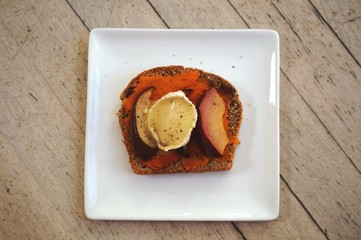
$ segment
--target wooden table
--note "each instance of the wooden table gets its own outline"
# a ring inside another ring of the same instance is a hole
[[[361,233],[361,8],[360,0],[342,1],[301,0],[297,1],[275,0],[271,1],[211,0],[174,0],[170,1],[154,0],[108,0],[37,0],[21,1],[1,0],[0,5],[0,143],[0,185],[0,239],[195,239],[360,239]],[[85,218],[83,200],[84,153],[87,75],[87,56],[89,31],[95,27],[144,28],[269,28],[279,32],[281,44],[281,104],[280,108],[281,130],[281,188],[280,214],[277,220],[268,222],[153,222],[93,221]]]

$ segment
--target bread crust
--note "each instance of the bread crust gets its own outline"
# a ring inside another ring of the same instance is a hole
[[[230,101],[226,108],[228,112],[228,125],[226,131],[232,136],[237,136],[240,129],[243,116],[243,107],[238,95],[237,90],[226,80],[221,77],[211,73],[205,72],[199,69],[180,66],[165,66],[149,69],[139,74],[129,82],[127,86],[119,96],[122,101],[133,94],[141,76],[173,76],[182,73],[192,71],[192,72],[196,71],[200,73],[200,78],[206,79],[210,86],[215,88],[220,91],[227,93]],[[182,165],[181,161],[179,160],[164,168],[151,168],[144,165],[142,160],[134,153],[129,132],[130,127],[125,120],[130,116],[131,112],[122,105],[117,113],[120,126],[123,136],[123,141],[129,155],[129,162],[133,170],[137,174],[152,174],[169,173],[192,172],[221,171],[232,169],[235,151],[238,144],[234,142],[227,145],[225,151],[228,151],[227,158],[217,162],[218,159],[208,158],[208,162],[206,165],[198,166],[194,169],[188,169]]]

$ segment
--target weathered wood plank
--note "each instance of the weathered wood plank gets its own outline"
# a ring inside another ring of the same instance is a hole
[[[47,0],[38,0],[35,5],[33,1],[22,2],[16,1],[1,1],[0,4],[0,27],[1,25],[0,32],[0,62],[1,64],[8,61],[11,61],[16,55],[24,42],[30,34],[47,3]]]
[[[296,198],[293,196],[285,183],[281,180],[280,193],[281,191],[280,214],[276,221],[268,222],[237,222],[236,224],[241,230],[244,236],[248,239],[256,240],[257,239],[273,239],[277,240],[282,239],[307,239],[309,240],[314,239],[316,240],[327,239],[326,237],[303,208]]]
[[[165,28],[166,26],[163,22],[153,10],[151,5],[147,1],[141,0],[104,1],[94,0],[89,1],[81,0],[82,1],[72,0],[68,1],[89,29],[105,27],[120,28]]]
[[[361,1],[357,0],[350,0],[346,3],[343,1],[330,1],[310,0],[317,10],[322,18],[324,18],[327,23],[337,35],[345,46],[350,52],[357,61],[360,67],[361,61]]]
[[[288,104],[281,104],[281,116],[283,127],[281,133],[281,141],[282,149],[281,154],[285,160],[281,166],[281,170],[283,177],[324,232],[330,239],[339,238],[351,239],[361,234],[361,230],[359,226],[361,219],[361,214],[359,206],[360,202],[361,187],[358,183],[361,179],[359,172],[350,164],[347,164],[347,157],[339,148],[337,144],[314,113],[305,102],[303,102],[301,97],[288,81],[283,81],[284,92],[280,101]]]
[[[178,1],[174,0],[165,2],[160,0],[150,0],[156,10],[165,21],[170,28],[203,28],[207,29],[226,28],[248,28],[228,2],[224,0],[220,1],[209,0],[199,1],[194,1],[186,0]]]
[[[65,232],[68,222],[63,218],[63,214],[67,214],[64,208],[59,205],[51,195],[57,189],[52,189],[49,193],[44,189],[45,185],[59,185],[58,182],[54,182],[53,176],[51,173],[53,170],[45,160],[41,167],[44,173],[51,176],[48,178],[38,177],[39,174],[34,174],[27,163],[20,157],[14,148],[19,148],[19,146],[11,146],[15,144],[20,145],[18,139],[12,138],[8,139],[1,132],[0,137],[0,156],[2,160],[1,181],[1,190],[0,194],[1,202],[1,210],[0,235],[1,239],[36,239],[41,237],[44,239],[53,239],[61,235]],[[36,145],[31,146],[27,145],[27,149]],[[64,197],[60,200],[67,200]],[[42,184],[38,181],[44,181]]]
[[[86,83],[85,79],[86,65],[86,52],[87,30],[80,24],[78,19],[68,5],[58,1],[51,1],[38,19],[31,33],[12,62],[4,62],[1,71],[1,114],[0,118],[2,137],[8,141],[5,150],[9,148],[12,154],[5,153],[3,158],[7,164],[1,168],[1,175],[5,178],[4,183],[10,184],[8,189],[19,194],[7,194],[5,199],[12,205],[8,207],[3,219],[10,220],[14,223],[0,228],[10,234],[18,232],[20,239],[29,238],[35,239],[42,237],[51,239],[69,233],[75,238],[90,236],[87,232],[88,228],[85,224],[79,224],[79,218],[84,218],[82,211],[82,187],[84,144],[84,136]],[[20,221],[15,215],[20,214]],[[76,232],[73,228],[80,228]]]

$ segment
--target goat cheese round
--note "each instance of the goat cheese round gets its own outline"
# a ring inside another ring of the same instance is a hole
[[[148,112],[148,128],[156,141],[159,149],[166,151],[179,148],[187,144],[190,138],[192,130],[195,128],[197,119],[197,111],[194,105],[186,96],[183,91],[178,91],[174,92],[171,92],[165,95],[154,103],[150,108]]]

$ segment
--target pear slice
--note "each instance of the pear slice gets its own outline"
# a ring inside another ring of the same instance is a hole
[[[145,161],[149,159],[156,154],[157,150],[157,144],[150,131],[149,130],[147,121],[148,115],[148,111],[152,104],[150,97],[152,93],[153,88],[148,88],[141,93],[138,97],[133,107],[131,115],[131,126],[130,133],[131,141],[134,151],[141,159]]]
[[[201,148],[206,155],[210,157],[221,157],[228,142],[227,134],[224,127],[223,120],[223,116],[226,110],[224,101],[215,88],[210,88],[201,99],[198,106],[199,118],[197,125],[197,129],[199,140],[199,144]]]

